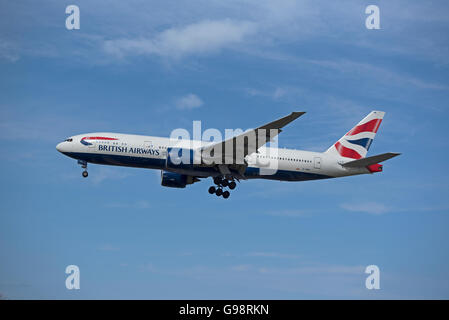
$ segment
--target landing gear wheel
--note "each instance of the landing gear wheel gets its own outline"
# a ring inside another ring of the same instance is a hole
[[[229,188],[232,190],[236,188],[236,182],[235,181],[231,181],[229,184]]]
[[[222,195],[223,197],[223,198],[227,199],[230,195],[230,192],[228,191],[224,191]]]
[[[214,194],[216,192],[216,188],[213,186],[211,186],[208,190],[208,191],[210,194]]]
[[[219,185],[221,184],[221,178],[219,177],[215,177],[213,178],[214,184]]]
[[[220,188],[218,189],[217,189],[215,193],[217,196],[221,196],[223,194],[223,190]]]
[[[225,179],[224,178],[221,182],[221,183],[223,187],[227,187],[229,185],[229,181]]]
[[[82,174],[82,175],[84,178],[88,177],[88,172],[87,171],[83,171]]]

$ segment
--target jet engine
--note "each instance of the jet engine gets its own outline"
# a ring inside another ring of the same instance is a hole
[[[173,172],[163,171],[161,171],[161,185],[166,187],[177,188],[185,188],[187,184],[192,184],[195,182],[199,181],[199,179],[195,177],[181,174]]]

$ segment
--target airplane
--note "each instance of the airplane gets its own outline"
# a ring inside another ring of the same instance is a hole
[[[315,152],[273,147],[271,145],[284,126],[302,116],[306,112],[294,112],[284,117],[266,124],[255,129],[249,130],[219,142],[137,135],[103,132],[89,133],[72,136],[56,145],[56,149],[64,155],[76,159],[83,169],[82,176],[86,178],[88,174],[87,163],[96,164],[156,169],[161,171],[161,186],[182,189],[205,178],[212,178],[214,185],[209,187],[208,192],[229,199],[230,190],[236,189],[237,182],[254,179],[264,179],[284,181],[302,181],[333,178],[381,172],[384,167],[379,163],[400,155],[400,153],[387,153],[366,157],[366,156],[386,112],[372,111],[354,127],[324,152]],[[271,146],[265,146],[269,141]]]

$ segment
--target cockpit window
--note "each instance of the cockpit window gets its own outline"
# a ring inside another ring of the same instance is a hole
[[[71,138],[64,140],[67,142],[71,142],[74,140]]]

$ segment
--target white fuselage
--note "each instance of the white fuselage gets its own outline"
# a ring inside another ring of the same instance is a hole
[[[167,150],[172,147],[190,149],[197,149],[212,143],[203,141],[187,140],[177,140],[161,137],[99,132],[73,136],[57,145],[57,150],[70,157],[88,163],[146,168],[174,172],[194,177],[206,177],[219,175],[218,171],[213,167],[196,166],[192,167],[175,167],[167,165]],[[298,181],[331,178],[358,174],[371,173],[367,168],[346,168],[341,165],[349,160],[326,153],[313,152],[290,149],[262,147],[255,153],[249,155],[245,158],[247,165],[244,176],[249,179],[260,178],[287,181]]]

